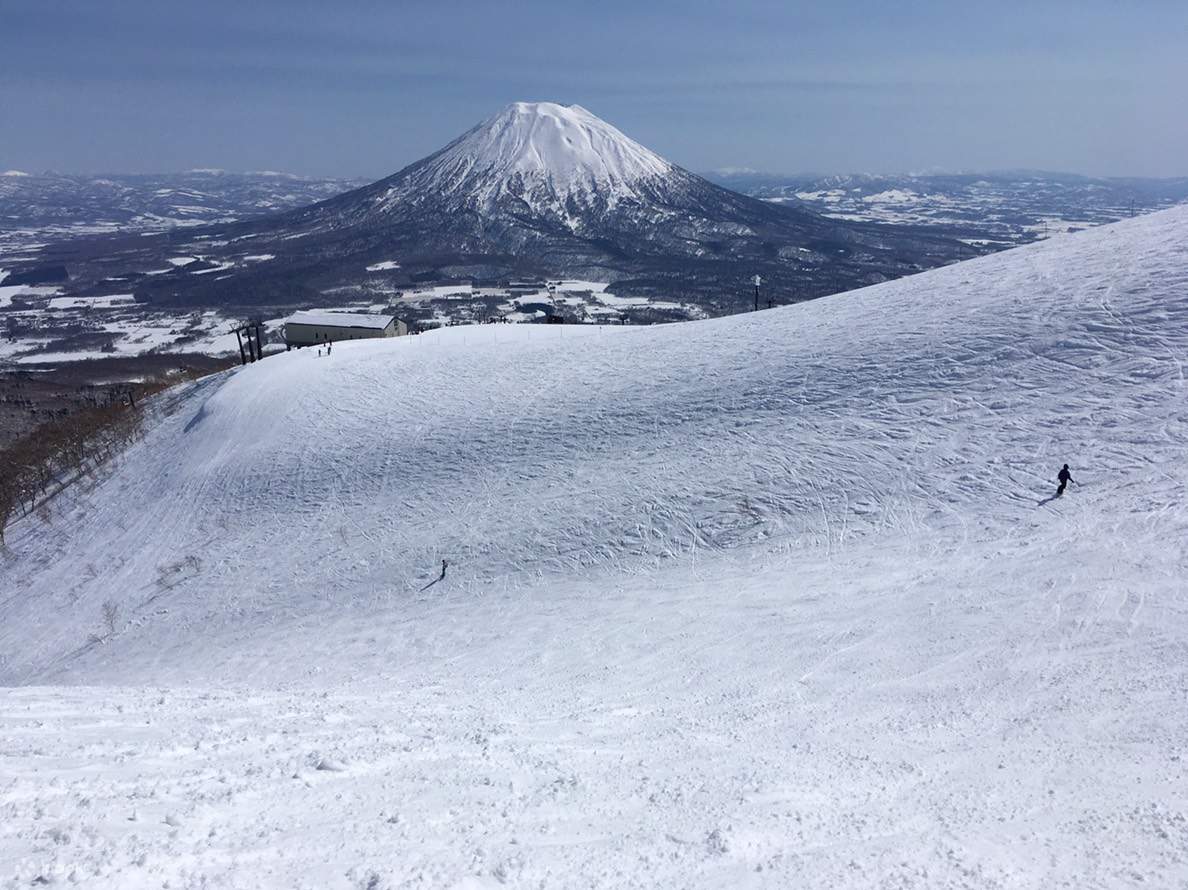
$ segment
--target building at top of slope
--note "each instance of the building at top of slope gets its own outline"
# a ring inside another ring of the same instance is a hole
[[[307,310],[297,312],[287,318],[284,325],[286,347],[311,345],[361,339],[383,338],[408,335],[408,325],[389,315],[339,312],[328,310]]]

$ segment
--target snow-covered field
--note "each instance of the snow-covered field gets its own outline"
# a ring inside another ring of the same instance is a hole
[[[55,287],[34,287],[14,285],[8,286],[0,286],[0,309],[10,305],[14,296],[25,295],[40,297],[55,294],[60,290]]]
[[[100,296],[62,296],[60,287],[0,286],[0,309],[10,306],[15,296],[28,308],[8,310],[0,318],[20,333],[0,341],[0,364],[40,364],[145,355],[151,353],[198,353],[215,356],[234,355],[239,349],[234,330],[243,320],[216,310],[184,311],[159,311],[136,303],[131,293]],[[280,331],[283,318],[264,319],[262,327],[269,335]]]
[[[0,310],[10,306],[16,296],[24,308],[9,308],[0,319],[21,332],[0,342],[0,363],[41,364],[100,358],[141,356],[151,353],[190,352],[216,356],[235,356],[239,345],[233,330],[245,320],[220,310],[160,310],[136,301],[131,293],[90,296],[64,295],[58,286],[3,286],[6,271],[0,268]],[[485,321],[492,318],[514,323],[542,321],[551,310],[573,321],[613,323],[654,321],[658,312],[677,317],[705,317],[705,311],[693,304],[634,297],[620,297],[610,292],[608,283],[579,280],[557,280],[530,292],[512,291],[504,287],[476,288],[469,284],[438,285],[411,289],[378,287],[366,292],[352,287],[331,289],[325,293],[333,310],[397,315],[403,322],[428,326],[457,324],[459,318]],[[283,317],[264,319],[265,333],[281,344]],[[169,259],[179,267],[198,261],[197,257],[181,256]],[[273,258],[267,254],[243,257],[247,261],[264,262]]]
[[[11,527],[0,573],[0,754],[0,888],[50,883],[91,887],[1188,887],[1188,699],[1187,498],[1188,209],[1179,208],[807,304],[725,319],[645,328],[494,325],[282,354],[160,397],[147,436],[96,482]],[[1078,484],[1054,501],[1052,476],[1067,460]]]
[[[557,313],[574,323],[655,323],[658,317],[668,320],[702,319],[707,316],[706,310],[694,303],[660,300],[647,297],[624,297],[615,295],[611,283],[572,279],[541,282],[539,288],[478,287],[460,283],[409,288],[386,288],[374,286],[368,291],[374,295],[389,295],[387,303],[354,304],[375,311],[389,311],[390,306],[396,306],[396,311],[427,326],[441,326],[467,322],[484,322],[492,318],[517,324],[542,321],[549,313]],[[337,299],[359,294],[358,289],[347,287],[326,292]]]

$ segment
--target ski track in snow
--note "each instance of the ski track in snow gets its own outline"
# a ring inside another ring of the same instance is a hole
[[[491,326],[294,352],[183,387],[156,401],[148,435],[91,484],[58,498],[49,524],[31,516],[12,526],[0,573],[0,715],[0,888],[51,882],[104,887],[630,887],[1170,887],[1188,884],[1188,694],[1184,460],[1188,422],[1181,362],[1188,351],[1188,209],[1177,209],[820,301],[736,318],[643,329]],[[1053,475],[1067,460],[1079,484],[1055,501]],[[101,640],[103,601],[120,604],[116,633]],[[447,580],[421,593],[447,558]]]

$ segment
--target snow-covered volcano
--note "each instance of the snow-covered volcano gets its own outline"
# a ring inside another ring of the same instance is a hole
[[[546,193],[561,204],[573,199],[587,204],[595,193],[610,201],[645,198],[641,185],[673,175],[674,166],[578,105],[566,106],[545,102],[534,103],[516,102],[480,124],[419,165],[414,176],[409,177],[409,185],[444,195],[459,195],[479,206],[488,206],[502,196]]]
[[[396,887],[1002,888],[1180,886],[1188,879],[1187,665],[1188,413],[1183,363],[1188,350],[1188,208],[1179,208],[799,306],[690,324],[634,328],[490,325],[285,354],[180,388],[152,403],[145,440],[10,529],[0,560],[0,683],[34,684],[0,692],[0,886],[377,888]],[[1052,476],[1067,461],[1077,482],[1057,500]]]
[[[363,192],[369,197],[361,206],[373,221],[388,215],[403,217],[410,208],[435,207],[435,211],[458,215],[481,214],[490,229],[497,228],[502,218],[576,234],[591,234],[612,223],[612,216],[637,214],[644,208],[663,204],[676,209],[700,180],[642,146],[584,108],[545,102],[516,102],[471,129],[438,152]]]
[[[309,207],[268,218],[153,238],[119,241],[113,258],[90,242],[81,263],[78,246],[46,251],[42,261],[69,266],[79,286],[95,285],[123,268],[138,280],[137,295],[154,303],[326,303],[325,293],[367,295],[379,285],[390,290],[422,281],[498,281],[513,278],[570,278],[614,283],[616,294],[679,299],[715,312],[735,312],[751,297],[748,283],[756,273],[767,279],[770,296],[785,303],[917,272],[971,254],[968,246],[922,229],[889,227],[827,219],[799,207],[775,205],[719,187],[662,158],[583,108],[541,102],[512,104],[435,153],[378,182]],[[172,257],[190,252],[221,264],[220,275],[146,275]],[[250,241],[251,254],[273,257],[267,264],[236,263]],[[390,263],[381,279],[367,268]]]

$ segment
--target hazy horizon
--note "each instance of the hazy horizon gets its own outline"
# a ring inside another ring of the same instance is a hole
[[[750,176],[795,179],[822,179],[832,176],[942,177],[947,176],[1009,176],[1013,174],[1079,177],[1095,179],[1169,181],[1188,178],[1184,175],[1150,176],[1119,174],[1085,174],[1070,170],[1024,168],[1002,169],[955,169],[891,170],[877,173],[869,170],[799,170],[787,171],[726,167],[689,171],[704,177]],[[285,170],[261,170],[196,167],[179,169],[143,170],[74,170],[52,169],[40,170],[9,168],[0,163],[0,176],[25,176],[34,177],[54,175],[69,177],[138,176],[148,177],[178,175],[271,176],[312,180],[375,181],[397,172],[401,167],[377,177],[311,173],[306,174]]]
[[[646,146],[687,169],[747,168],[776,175],[1034,170],[1116,177],[1188,176],[1188,119],[1176,112],[1188,73],[1188,4],[1057,0],[1040,8],[1014,0],[969,12],[935,0],[895,9],[857,0],[833,4],[740,2],[726,11],[661,1],[643,9],[615,0],[580,10],[532,1],[510,13],[466,2],[357,3],[344,10],[273,0],[247,5],[218,0],[195,8],[128,0],[109,10],[77,2],[0,0],[0,16],[10,37],[0,73],[0,169],[78,173],[165,173],[200,168],[279,171],[309,176],[376,180],[429,154],[513,100],[579,103]]]

